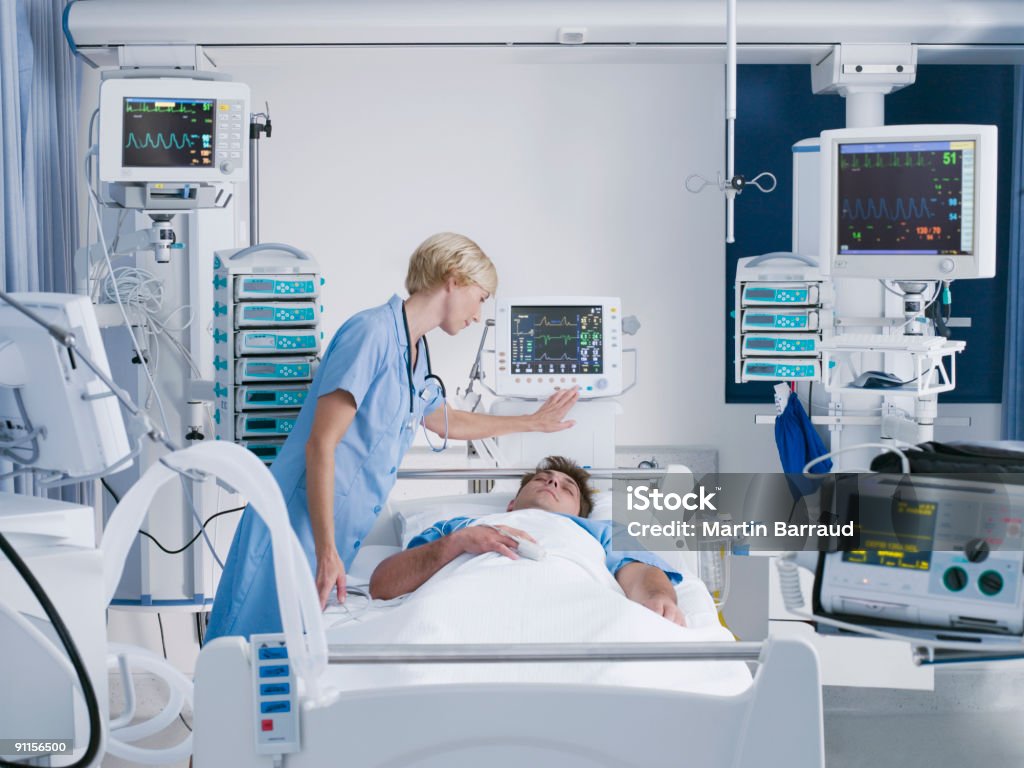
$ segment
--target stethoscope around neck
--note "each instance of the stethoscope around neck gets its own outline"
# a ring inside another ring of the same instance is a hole
[[[446,389],[442,379],[437,375],[433,374],[428,342],[425,334],[422,338],[427,371],[424,388],[418,395],[425,401],[433,400],[439,392],[442,398],[442,406],[444,410],[445,432],[442,444],[438,447],[432,443],[425,426],[423,432],[428,445],[433,452],[440,452],[448,448],[448,414],[446,396]],[[404,301],[402,307],[402,314],[404,329],[406,334],[408,349],[406,364],[409,398],[410,425],[414,424],[416,394],[413,373],[412,351],[413,347]]]

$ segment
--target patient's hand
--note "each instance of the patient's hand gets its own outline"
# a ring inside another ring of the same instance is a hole
[[[514,560],[520,558],[516,552],[517,542],[510,534],[535,542],[534,538],[524,531],[508,526],[473,525],[461,529],[449,536],[458,543],[462,552],[474,554],[480,554],[488,552],[496,552]]]
[[[651,595],[645,599],[638,599],[637,602],[661,616],[680,626],[686,626],[685,617],[674,600],[666,595],[659,593]]]
[[[616,572],[615,577],[628,599],[638,603],[661,616],[681,626],[686,626],[685,617],[678,608],[676,595],[673,586],[664,572],[657,568],[647,564],[634,561],[625,564]]]

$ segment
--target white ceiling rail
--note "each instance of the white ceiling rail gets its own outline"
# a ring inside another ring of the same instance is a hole
[[[458,0],[159,0],[74,0],[66,12],[65,27],[71,43],[90,59],[105,49],[134,45],[269,46],[573,45],[578,48],[605,45],[723,45],[727,11],[721,0],[476,0],[470,3]],[[922,51],[923,62],[952,61],[974,49],[984,48],[988,63],[1018,62],[1024,43],[1024,2],[1013,0],[744,0],[738,26],[740,63],[746,63],[743,50],[784,52],[791,52],[793,63],[807,63],[807,48],[842,43],[912,43],[936,49],[932,60]]]

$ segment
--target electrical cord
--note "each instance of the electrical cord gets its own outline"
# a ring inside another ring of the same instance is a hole
[[[140,529],[139,534],[144,536],[151,540],[158,548],[167,554],[172,555],[179,554],[185,551],[195,543],[204,532],[207,525],[218,517],[228,514],[245,510],[244,506],[217,512],[210,516],[202,523],[199,531],[186,543],[181,547],[177,549],[168,549],[161,542],[148,532]],[[104,488],[116,503],[120,503],[120,498],[109,485],[105,479],[101,481]]]
[[[71,764],[68,768],[80,768],[91,765],[98,754],[101,746],[102,726],[97,695],[77,647],[67,627],[45,591],[32,572],[3,534],[0,532],[0,549],[23,579],[43,609],[47,617],[61,641],[77,676],[79,685],[85,701],[89,725],[89,738],[85,752],[78,760]],[[0,758],[0,766],[11,766],[15,768],[23,768],[23,763],[10,762]]]
[[[190,480],[183,474],[179,474],[179,478],[181,483],[183,493],[188,501],[190,510],[195,523],[199,525],[199,530],[197,535],[202,535],[211,553],[213,558],[220,568],[222,572],[227,568],[217,553],[205,529],[206,523],[201,520],[188,484]]]
[[[164,629],[162,622],[162,617],[158,611],[156,614],[160,636],[162,651],[164,659],[169,662],[165,638]],[[191,733],[193,729],[185,720],[182,713],[178,712],[178,717],[186,728]]]

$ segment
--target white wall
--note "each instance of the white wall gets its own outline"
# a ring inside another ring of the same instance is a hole
[[[713,175],[723,167],[723,68],[719,54],[623,49],[607,50],[427,49],[210,51],[220,67],[251,86],[254,108],[269,100],[275,136],[261,144],[262,241],[285,240],[310,250],[324,264],[327,331],[333,331],[351,312],[381,302],[401,288],[408,255],[426,235],[449,228],[475,238],[499,266],[502,293],[618,293],[627,314],[637,313],[644,327],[633,340],[641,349],[641,384],[623,398],[627,415],[619,422],[619,443],[720,443],[723,393],[723,200],[714,192],[691,196],[682,185],[687,174]],[[431,334],[435,366],[451,387],[464,383],[480,335],[477,328],[453,338]]]

